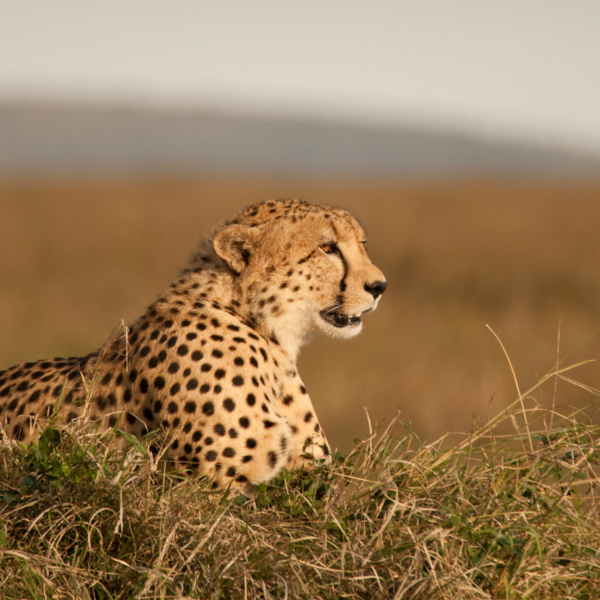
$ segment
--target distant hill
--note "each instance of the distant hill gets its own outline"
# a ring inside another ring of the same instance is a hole
[[[29,105],[0,105],[0,176],[13,176],[55,174],[143,174],[161,172],[197,173],[210,171],[312,176],[381,176],[397,178],[432,176],[521,176],[571,178],[596,178],[600,172],[600,158],[553,149],[490,141],[464,135],[388,127],[374,127],[342,123],[260,118],[201,112],[170,112],[128,108],[103,108]]]

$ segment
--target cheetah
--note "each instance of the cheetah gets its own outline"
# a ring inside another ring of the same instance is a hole
[[[67,423],[75,419],[95,420],[102,431],[115,426],[139,438],[154,429],[166,429],[169,460],[189,473],[208,476],[215,487],[247,490],[274,477],[285,467],[291,470],[332,460],[330,447],[296,366],[299,349],[317,332],[348,340],[362,330],[362,316],[374,310],[387,286],[383,273],[370,261],[365,248],[365,231],[347,211],[308,203],[301,200],[268,200],[246,208],[202,241],[178,279],[149,307],[144,315],[97,351],[81,358],[61,358],[24,363],[0,372],[0,423],[8,436],[24,443],[33,441],[51,417]]]

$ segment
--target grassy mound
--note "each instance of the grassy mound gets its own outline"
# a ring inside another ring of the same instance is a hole
[[[336,456],[332,467],[281,476],[270,484],[261,486],[254,501],[228,492],[212,492],[206,482],[160,471],[148,450],[150,442],[130,441],[125,454],[120,447],[122,434],[112,431],[100,436],[86,424],[72,424],[61,430],[47,428],[37,442],[26,447],[5,440],[0,446],[0,593],[7,600],[48,598],[107,599],[160,598],[597,598],[600,593],[600,522],[595,492],[598,484],[600,429],[585,420],[581,411],[564,418],[532,406],[527,392],[507,411],[480,429],[451,444],[448,438],[424,444],[405,426],[398,422],[358,444],[349,457]],[[516,430],[513,436],[497,436],[497,426],[509,421]],[[566,378],[566,368],[557,375]]]

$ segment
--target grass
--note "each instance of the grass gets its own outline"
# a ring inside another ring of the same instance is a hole
[[[585,365],[555,368],[495,418],[466,435],[424,443],[410,428],[396,420],[357,444],[349,456],[336,455],[332,467],[318,467],[313,472],[284,473],[268,485],[261,485],[254,500],[228,492],[211,491],[206,481],[190,479],[161,468],[147,448],[158,440],[129,441],[123,453],[119,431],[97,434],[88,423],[73,423],[62,430],[48,427],[37,441],[28,447],[3,440],[0,447],[0,589],[5,600],[62,598],[93,599],[167,598],[346,598],[365,599],[386,598],[591,599],[600,595],[600,516],[598,509],[600,430],[579,410],[566,417],[538,405],[532,394],[544,385],[553,387],[558,378],[574,382],[572,371]],[[507,424],[514,430],[510,435],[502,434]]]

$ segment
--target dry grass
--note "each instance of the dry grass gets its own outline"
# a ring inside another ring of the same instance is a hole
[[[96,347],[122,319],[134,319],[174,277],[201,236],[245,204],[268,197],[295,196],[350,208],[364,220],[370,233],[370,253],[391,282],[378,311],[366,319],[364,334],[350,343],[318,338],[302,355],[300,368],[332,445],[348,453],[354,438],[368,436],[363,407],[376,419],[388,422],[398,412],[425,439],[434,440],[448,431],[468,431],[474,412],[482,422],[501,412],[512,400],[516,388],[499,346],[484,324],[490,324],[505,344],[525,388],[555,361],[560,322],[560,360],[599,327],[600,285],[600,186],[513,181],[347,182],[241,178],[233,176],[188,178],[160,177],[144,180],[59,180],[3,182],[0,187],[0,369],[18,362],[52,356],[84,354]],[[565,413],[588,402],[584,391],[559,382],[556,409]],[[596,334],[569,358],[573,360],[600,356],[600,339]],[[582,375],[593,387],[600,388],[600,369],[589,364]],[[536,391],[536,401],[550,409],[554,392]]]
[[[71,424],[62,432],[49,427],[38,442],[28,447],[4,441],[0,445],[0,589],[5,600],[29,599],[238,598],[344,598],[365,599],[530,598],[593,599],[600,593],[600,516],[598,509],[600,431],[579,412],[565,418],[539,407],[531,394],[561,378],[572,379],[574,367],[563,367],[548,374],[494,420],[447,446],[447,439],[425,444],[405,425],[399,437],[393,434],[393,424],[358,444],[347,458],[337,454],[333,466],[309,473],[283,474],[270,485],[261,485],[256,500],[210,490],[205,481],[186,479],[157,467],[148,450],[150,440],[132,444],[125,454],[118,448],[119,432],[99,436],[85,424]],[[506,422],[514,429],[511,435],[498,434]]]

